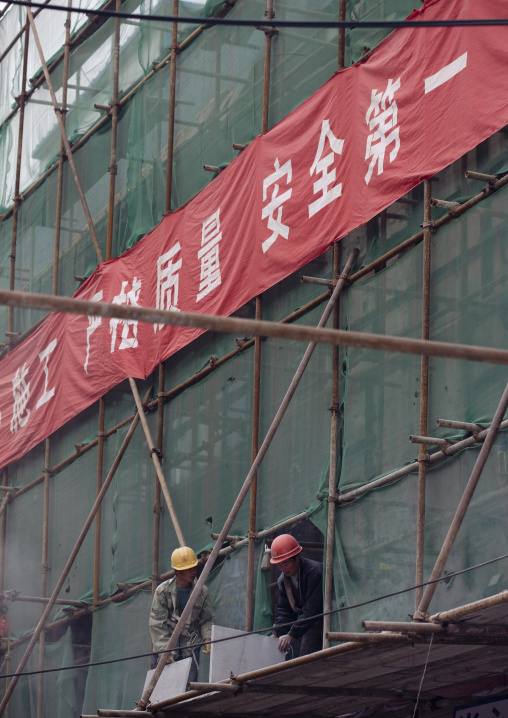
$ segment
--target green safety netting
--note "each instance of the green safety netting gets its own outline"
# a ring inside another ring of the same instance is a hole
[[[219,531],[251,464],[253,348],[241,352],[165,404],[163,467],[186,541],[199,551],[211,545],[210,533]],[[173,208],[190,198],[211,180],[202,164],[222,165],[234,159],[233,142],[248,144],[261,130],[264,34],[256,29],[215,26],[200,34],[178,55]],[[341,348],[338,485],[342,491],[373,480],[413,460],[419,448],[407,442],[409,433],[419,433],[419,357]],[[505,334],[505,192],[482,203],[432,238],[431,339],[502,347]],[[307,510],[313,525],[326,534],[332,361],[330,347],[319,345],[258,474],[258,531]],[[334,561],[334,608],[344,608],[415,584],[417,477],[413,474],[337,510]],[[113,255],[121,254],[157,223],[165,209],[169,81],[169,63],[138,88],[119,114]],[[151,577],[155,475],[143,434],[139,426],[102,505],[99,593],[102,600],[116,593],[118,584],[146,582]],[[422,248],[420,244],[382,270],[347,289],[341,300],[341,328],[416,337],[421,334]],[[272,43],[270,125],[280,120],[333,74],[338,59],[335,30],[282,30]],[[148,658],[49,674],[44,680],[44,716],[70,716],[107,707],[131,709],[140,697]],[[429,434],[449,436],[434,425],[437,418],[487,422],[492,416],[505,384],[505,370],[488,364],[431,359]],[[499,435],[446,570],[453,572],[507,552],[503,512],[508,475],[507,438]],[[51,478],[48,592],[54,588],[96,495],[97,455],[96,446]],[[18,214],[15,289],[52,293],[57,172],[51,174],[21,203]],[[112,101],[112,19],[71,53],[68,130],[73,139],[83,136],[105,114],[92,106]],[[4,586],[28,596],[40,596],[43,481],[9,505]],[[108,604],[93,613],[91,620],[91,661],[108,660],[150,651],[147,623],[151,591],[142,591],[125,602]],[[342,266],[353,246],[360,249],[358,269],[418,232],[423,218],[423,192],[420,186],[341,242]],[[479,449],[470,449],[427,474],[425,575],[429,574],[476,457]],[[68,164],[64,165],[58,292],[69,296],[98,263]],[[59,137],[47,90],[43,85],[28,101],[20,187],[25,191],[53,164],[59,149]],[[147,22],[122,24],[120,94],[121,98],[169,54],[172,26]],[[74,156],[104,253],[106,236],[111,130],[108,122]],[[301,343],[271,339],[262,342],[261,437],[265,434],[305,349]],[[479,191],[481,185],[464,179],[466,167],[489,173],[503,172],[508,164],[504,134],[498,133],[435,178],[433,196],[459,201]],[[243,547],[221,563],[207,580],[220,624],[244,627],[247,550]],[[331,250],[263,295],[263,317],[278,321],[319,295],[322,288],[300,282],[300,275],[332,277]],[[166,362],[166,391],[237,348],[234,336],[207,333]],[[438,611],[487,596],[507,587],[502,562],[458,577],[438,587],[433,603]],[[99,408],[95,404],[51,438],[51,463],[53,467],[96,438]],[[403,619],[415,609],[412,592],[334,615],[331,627],[356,631],[365,618]],[[45,667],[74,666],[79,645],[89,646],[88,628],[80,622],[51,637],[45,649]],[[13,203],[18,128],[18,115],[0,127],[1,212]],[[93,527],[64,585],[62,596],[90,601],[93,594]],[[6,117],[18,92],[22,47],[18,44],[0,64],[0,122]],[[261,571],[262,541],[256,548],[255,629],[268,628],[272,622],[272,574]],[[350,2],[347,19],[401,19],[411,12],[412,4],[401,2]],[[9,483],[22,488],[44,473],[43,444],[8,469]],[[37,625],[41,605],[18,601],[8,604],[12,639],[19,639]],[[106,428],[113,427],[135,410],[127,382],[106,396]],[[39,677],[23,677],[12,698],[13,714],[33,713]],[[9,287],[12,219],[0,222],[0,287]],[[384,37],[378,31],[348,31],[346,64]],[[167,509],[161,516],[160,572],[168,570],[176,538]],[[41,14],[38,24],[49,57],[62,46],[62,16],[46,13],[59,29],[53,33]],[[276,3],[277,19],[313,19],[316,10],[302,1]],[[123,426],[105,442],[104,477],[109,470],[129,427]],[[233,18],[264,17],[264,2],[240,0],[230,12]],[[173,3],[127,2],[121,7],[132,12],[171,14]],[[23,22],[18,10],[12,7],[0,21],[1,38],[8,37]],[[180,15],[214,14],[221,3],[180,3]],[[25,331],[42,315],[34,310],[15,310],[14,331]],[[249,507],[245,503],[231,531],[243,537],[248,533]],[[318,16],[330,20],[338,16],[338,1],[322,3]],[[158,391],[157,375],[138,383],[141,394]],[[324,304],[297,321],[317,325]],[[16,668],[26,643],[14,648],[9,669]],[[61,97],[62,63],[51,73]],[[186,39],[196,26],[182,23],[178,41]],[[31,47],[30,77],[41,68]],[[8,310],[0,309],[0,331],[7,330]],[[254,317],[253,301],[237,314]],[[65,617],[61,604],[53,610],[50,620]],[[34,651],[27,670],[37,670],[38,650]],[[156,434],[156,413],[147,416],[152,433]]]

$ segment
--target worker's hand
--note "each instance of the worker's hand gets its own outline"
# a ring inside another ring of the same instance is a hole
[[[285,653],[289,650],[290,646],[293,641],[293,637],[288,634],[284,635],[279,638],[278,649],[281,652]]]
[[[205,654],[209,655],[211,652],[211,647],[209,643],[206,643],[203,649],[202,648],[202,653]]]
[[[278,640],[279,637],[274,633],[273,632],[270,636],[270,637],[275,638]]]

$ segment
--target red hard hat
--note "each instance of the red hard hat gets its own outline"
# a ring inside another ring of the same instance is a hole
[[[302,548],[296,539],[292,536],[288,534],[282,534],[274,539],[271,545],[271,557],[270,562],[273,564],[277,564],[285,561],[295,556],[301,552]]]

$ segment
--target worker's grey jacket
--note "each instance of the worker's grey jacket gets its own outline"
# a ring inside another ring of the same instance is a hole
[[[310,621],[310,617],[320,615],[323,611],[322,574],[322,565],[310,559],[300,558],[299,587],[301,602],[301,610],[297,614],[292,608],[286,592],[283,573],[280,575],[277,582],[278,586],[278,598],[275,615],[275,624],[272,631],[278,636],[288,634],[295,639],[301,638],[317,620],[322,621],[322,617]],[[278,624],[290,623],[294,624],[283,628],[278,628]]]
[[[165,648],[180,616],[176,579],[172,578],[159,585],[155,592],[150,613],[149,624],[154,651],[159,651]],[[215,618],[207,587],[203,586],[194,606],[188,621],[177,642],[177,646],[189,646],[211,640],[211,629]],[[192,648],[173,652],[171,655],[175,661],[192,655]]]

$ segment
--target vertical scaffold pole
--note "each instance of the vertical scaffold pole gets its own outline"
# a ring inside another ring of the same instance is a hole
[[[7,517],[5,509],[1,514],[0,535],[1,544],[0,547],[0,591],[5,590],[5,566],[6,550],[7,528]],[[6,468],[1,471],[2,486],[8,486],[8,469]],[[2,499],[2,503],[8,500],[9,492],[4,490]]]
[[[431,180],[424,180],[424,210],[423,273],[422,314],[422,339],[428,340],[430,336],[430,305],[431,245]],[[424,553],[426,494],[427,446],[420,443],[418,458],[418,489],[417,512],[416,569],[416,585],[424,582]],[[428,412],[429,372],[429,356],[421,356],[420,403],[420,436],[427,436]],[[415,590],[415,608],[416,610],[423,596],[423,588],[421,587]]]
[[[248,547],[247,576],[245,631],[253,630],[254,612],[256,527],[257,517],[257,474],[253,479],[250,489]],[[254,353],[253,394],[252,429],[251,463],[253,463],[257,455],[259,444],[260,392],[261,364],[261,337],[256,337]],[[265,45],[263,91],[262,120],[261,133],[265,134],[268,130],[269,102],[269,88],[271,72],[271,45],[273,33],[265,32]],[[257,295],[255,314],[256,320],[262,320],[262,297]],[[265,15],[268,20],[272,20],[275,15],[273,8],[273,0],[268,0]]]
[[[110,175],[109,190],[108,218],[106,248],[106,261],[112,257],[113,230],[114,220],[115,193],[117,169],[117,135],[119,103],[118,99],[119,81],[120,34],[120,19],[117,15],[115,19],[115,27],[113,57],[113,89],[112,100],[110,109],[111,123],[111,137],[110,164],[108,171]],[[115,11],[118,12],[121,10],[121,0],[116,0]]]
[[[65,149],[62,137],[60,137],[57,185],[56,208],[55,233],[54,248],[53,274],[52,293],[58,295],[60,245],[61,231],[62,207]],[[71,12],[68,11],[65,23],[66,35],[64,50],[64,57],[62,87],[62,104],[61,102],[63,124],[65,125],[67,106],[68,75],[69,67],[70,45]],[[72,8],[72,0],[69,0],[68,7]]]
[[[332,352],[332,399],[330,408],[331,418],[330,459],[327,522],[324,599],[323,640],[323,648],[328,648],[330,644],[327,635],[331,629],[331,614],[333,599],[333,560],[336,505],[335,498],[336,494],[339,417],[339,346],[334,346]],[[338,41],[338,71],[344,68],[345,58],[345,28],[339,28]],[[340,243],[334,243],[334,282],[338,281],[340,274]],[[340,297],[334,306],[333,315],[333,326],[336,330],[340,325]],[[340,0],[339,13],[339,20],[344,21],[346,10],[346,0]]]
[[[49,506],[50,478],[51,474],[50,463],[50,438],[45,439],[45,461],[44,474],[43,507],[42,546],[41,575],[41,597],[45,598],[47,595],[47,575],[49,570],[48,561],[49,529]],[[44,660],[45,638],[44,630],[42,631],[39,640],[39,660],[38,665],[40,673],[38,677],[37,700],[37,718],[42,718],[43,714],[43,700],[44,678]],[[43,612],[43,607],[41,607],[41,616]]]
[[[170,61],[170,76],[169,99],[168,134],[167,160],[166,177],[166,193],[165,214],[171,213],[171,202],[173,174],[174,144],[175,109],[176,95],[176,58],[178,50],[178,22],[172,22],[172,37]],[[173,16],[177,18],[179,9],[179,0],[173,0]]]
[[[105,412],[106,404],[103,396],[99,400],[98,442],[97,447],[97,469],[96,496],[98,496],[101,490],[103,481],[104,459],[105,416]],[[95,519],[94,546],[94,571],[93,602],[95,606],[100,602],[100,570],[101,536],[101,507],[99,506]]]
[[[21,93],[17,101],[19,105],[19,118],[18,137],[17,158],[14,195],[10,261],[10,280],[9,287],[12,292],[15,288],[16,250],[17,240],[18,218],[19,206],[21,202],[20,194],[19,196],[23,140],[25,111],[26,101],[26,87],[30,28],[27,21],[26,26],[22,74]],[[9,345],[13,344],[11,335],[14,331],[14,307],[9,307],[8,319]]]

